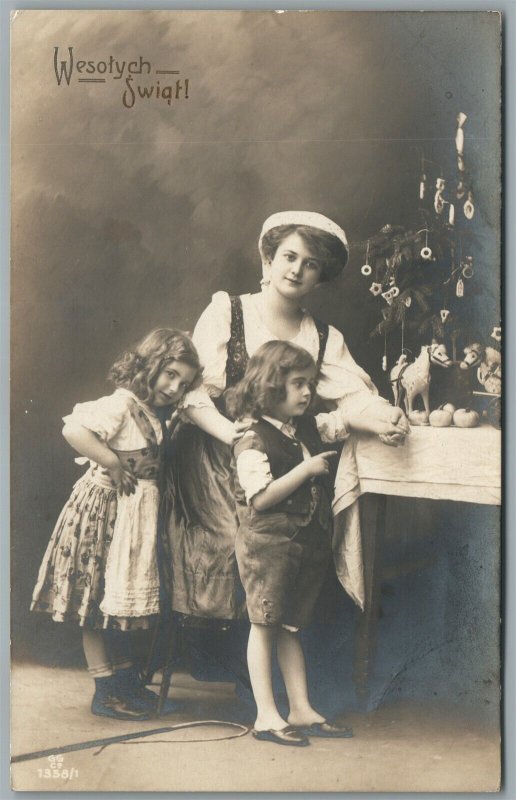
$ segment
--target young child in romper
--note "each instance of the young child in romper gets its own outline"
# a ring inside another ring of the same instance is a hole
[[[251,624],[247,656],[257,713],[253,734],[256,739],[287,745],[307,746],[310,736],[333,737],[351,737],[353,732],[349,728],[327,720],[312,707],[309,699],[304,658],[298,635],[299,629],[308,625],[329,564],[331,553],[331,527],[329,462],[337,452],[325,449],[323,443],[345,438],[349,428],[340,411],[312,415],[306,413],[311,401],[316,374],[316,365],[311,355],[304,349],[285,341],[271,341],[261,346],[250,359],[244,379],[228,395],[228,406],[236,418],[255,420],[234,447],[235,490],[239,523],[236,541],[236,555]],[[274,699],[272,681],[272,655],[274,644],[289,700],[288,721],[282,718]],[[360,430],[368,430],[368,419],[361,419]],[[377,433],[377,423],[370,419],[371,431]]]
[[[153,331],[132,350],[125,353],[111,368],[109,377],[118,388],[109,396],[76,405],[71,415],[64,418],[63,436],[90,464],[89,469],[75,484],[71,495],[58,520],[45,553],[34,592],[31,609],[50,613],[56,622],[72,621],[82,626],[84,651],[89,672],[95,681],[95,691],[91,707],[92,713],[126,720],[148,719],[157,706],[157,695],[142,685],[137,667],[133,662],[130,631],[152,627],[160,610],[160,581],[157,551],[159,494],[158,482],[166,418],[200,375],[199,359],[191,340],[180,331],[164,328]],[[174,710],[170,702],[164,712]]]

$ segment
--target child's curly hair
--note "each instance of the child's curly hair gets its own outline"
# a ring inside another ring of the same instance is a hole
[[[250,359],[243,379],[225,394],[226,408],[233,418],[240,419],[247,417],[257,418],[264,414],[270,414],[278,403],[286,399],[286,383],[289,373],[295,370],[313,369],[315,379],[316,365],[310,353],[303,348],[286,341],[270,341],[261,346]]]
[[[260,250],[262,257],[269,262],[273,259],[280,244],[291,234],[296,233],[302,238],[305,244],[312,254],[322,265],[321,276],[321,281],[326,282],[331,280],[338,275],[346,264],[348,259],[348,252],[342,241],[332,234],[314,227],[296,224],[289,224],[275,227],[265,233],[261,241]]]
[[[197,376],[192,386],[200,383],[202,372],[198,354],[194,345],[189,336],[180,330],[167,328],[159,328],[150,333],[136,345],[134,349],[125,352],[112,366],[107,377],[117,386],[128,389],[144,402],[148,402],[152,397],[152,389],[159,374],[168,363],[175,360],[187,364],[197,370]]]

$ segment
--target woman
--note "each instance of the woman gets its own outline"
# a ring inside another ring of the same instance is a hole
[[[234,424],[224,415],[223,392],[242,378],[249,358],[266,340],[287,340],[308,350],[316,363],[318,371],[316,391],[320,399],[342,407],[354,430],[366,430],[378,433],[387,444],[400,445],[409,428],[403,413],[381,398],[367,375],[353,360],[340,331],[316,320],[300,306],[302,301],[318,284],[334,279],[347,263],[349,252],[345,232],[330,219],[318,213],[290,211],[272,215],[264,222],[259,241],[263,270],[262,291],[233,298],[223,292],[216,293],[198,321],[193,336],[204,370],[204,387],[186,394],[183,414],[194,425],[182,424],[174,436],[176,469],[175,510],[169,524],[172,552],[172,608],[183,614],[222,620],[237,619],[243,615],[244,599],[239,580],[234,551],[237,520],[229,467],[231,443],[235,434]],[[344,446],[337,477],[339,486],[348,499],[336,498],[342,508],[351,507],[358,495],[352,479],[354,460],[352,447]],[[340,537],[353,533],[357,543],[358,517],[356,512],[341,530]],[[336,565],[342,583],[346,582],[347,567]],[[360,604],[360,598],[352,587],[347,587]]]

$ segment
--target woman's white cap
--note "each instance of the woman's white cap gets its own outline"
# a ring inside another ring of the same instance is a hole
[[[280,226],[289,225],[298,225],[309,226],[326,232],[338,238],[343,244],[349,256],[349,249],[346,235],[343,229],[327,217],[317,212],[301,211],[287,211],[273,214],[266,219],[262,227],[259,240],[259,248],[261,253],[261,247],[263,236],[272,229]]]

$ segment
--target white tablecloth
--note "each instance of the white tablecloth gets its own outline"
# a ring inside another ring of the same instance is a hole
[[[370,493],[441,500],[450,500],[482,504],[501,505],[501,432],[490,425],[483,425],[477,428],[465,429],[451,427],[413,426],[402,447],[394,448],[386,446],[375,436],[362,436],[350,437],[344,446],[353,448],[355,458],[346,461],[346,467],[353,463],[353,468],[339,471],[337,475],[335,499],[333,510],[335,516],[333,551],[337,574],[344,588],[356,603],[363,609],[365,600],[362,549],[357,499],[361,494]]]
[[[359,480],[361,493],[369,492],[393,495],[497,505],[501,504],[501,432],[488,424],[473,429],[455,428],[436,428],[429,426],[413,427],[402,448],[387,448],[375,437],[362,437],[357,441],[356,454]]]

